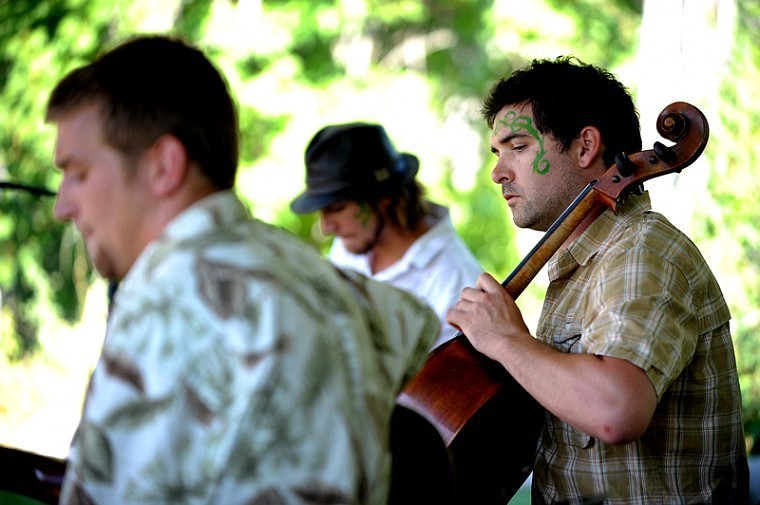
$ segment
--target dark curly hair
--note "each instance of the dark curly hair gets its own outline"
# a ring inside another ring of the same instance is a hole
[[[582,62],[573,56],[562,56],[555,59],[537,59],[527,66],[498,81],[492,88],[484,103],[481,112],[489,127],[493,128],[495,117],[506,105],[527,104],[531,105],[536,127],[541,133],[553,135],[567,150],[584,126],[593,126],[599,129],[605,148],[603,157],[608,166],[612,164],[616,155],[621,152],[631,153],[640,151],[642,146],[639,116],[628,90],[608,71]]]

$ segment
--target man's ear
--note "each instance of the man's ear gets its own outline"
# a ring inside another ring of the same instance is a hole
[[[601,137],[601,133],[596,127],[590,126],[586,126],[581,131],[578,138],[579,142],[578,149],[578,163],[581,168],[588,168],[596,165],[597,161],[602,158],[604,148]]]
[[[189,169],[188,165],[187,152],[184,145],[175,135],[165,134],[156,140],[150,149],[151,162],[150,182],[152,190],[156,195],[165,196],[174,193],[180,188],[187,175]]]
[[[377,202],[377,209],[384,215],[386,214],[389,207],[391,205],[392,199],[390,196],[384,196],[386,195],[378,197]]]

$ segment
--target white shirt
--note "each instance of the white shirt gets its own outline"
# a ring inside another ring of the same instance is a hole
[[[469,286],[474,286],[478,277],[484,270],[462,239],[457,233],[452,223],[448,209],[436,204],[431,204],[429,217],[433,219],[434,225],[411,245],[400,260],[387,268],[372,274],[369,254],[358,255],[348,251],[341,240],[334,240],[328,257],[332,263],[341,268],[353,270],[373,279],[390,284],[414,294],[430,305],[436,313],[441,323],[441,331],[433,347],[437,346],[456,335],[456,330],[446,322],[446,311],[458,301],[462,288]]]

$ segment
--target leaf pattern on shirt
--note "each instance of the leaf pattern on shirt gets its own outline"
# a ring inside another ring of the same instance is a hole
[[[241,358],[246,368],[253,368],[257,366],[270,352],[251,352],[247,353],[242,353]]]
[[[172,448],[171,454],[164,454],[152,460],[149,465],[141,469],[137,477],[129,482],[125,494],[126,501],[130,503],[136,503],[160,505],[167,504],[213,503],[209,494],[214,489],[213,482],[218,476],[210,475],[207,471],[208,466],[202,459],[198,459],[198,449],[188,437],[180,435],[170,439],[169,444]]]
[[[67,503],[70,505],[98,505],[89,495],[79,482],[76,482],[73,494],[70,499]]]
[[[262,491],[249,501],[248,501],[246,505],[287,505],[287,500],[282,495],[279,490],[272,488],[267,488]]]
[[[299,399],[299,403],[303,402],[308,409],[315,399],[323,388],[330,387],[329,382],[336,379],[339,374],[334,373],[334,368],[342,357],[338,349],[332,348],[324,348],[322,352],[318,353],[314,353],[307,357],[301,369],[297,372],[304,383],[304,387],[298,391]],[[282,337],[290,340],[296,337]]]
[[[110,483],[112,481],[113,469],[113,452],[109,442],[104,432],[94,423],[86,422],[80,434],[81,439],[80,444],[82,451],[82,469],[85,479],[92,480],[98,482]]]
[[[254,268],[246,269],[219,261],[210,259],[202,255],[198,255],[195,264],[195,269],[198,275],[200,295],[214,312],[222,319],[227,319],[234,315],[242,315],[251,305],[246,287],[253,278],[266,282],[270,282],[276,285],[282,285],[282,281],[268,269]]]
[[[285,369],[277,367],[271,371],[256,397],[252,399],[251,411],[257,413],[254,419],[250,419],[250,430],[239,434],[240,438],[235,449],[231,452],[225,473],[230,477],[241,480],[256,480],[260,474],[272,472],[274,468],[287,468],[297,464],[302,467],[311,466],[317,468],[325,462],[321,459],[307,460],[299,450],[315,435],[310,428],[309,410],[306,408],[329,389],[324,380],[325,372],[334,369],[335,363],[322,357],[321,364],[312,363],[307,365],[304,371]],[[293,382],[285,379],[295,374],[300,380],[294,382],[310,384],[307,391],[291,388],[286,385]],[[293,404],[304,405],[304,410],[299,414],[294,414],[291,409]],[[267,467],[261,467],[261,454],[267,454]],[[275,499],[274,496],[266,495],[268,499]],[[283,395],[284,390],[288,390],[288,395]],[[280,339],[287,340],[287,336]]]
[[[171,405],[172,400],[170,396],[157,398],[143,399],[136,403],[127,403],[123,406],[115,410],[107,417],[105,422],[107,425],[124,429],[135,428],[148,423],[167,410]]]
[[[115,349],[125,348],[138,353],[151,355],[157,352],[166,357],[168,362],[172,362],[170,358],[178,353],[178,348],[183,347],[188,343],[185,338],[188,334],[201,335],[208,330],[208,325],[204,323],[201,315],[176,301],[184,295],[178,291],[177,287],[159,283],[152,287],[150,294],[130,303],[122,303],[119,311],[114,313],[109,323],[109,328],[104,351],[113,354],[119,354]],[[159,346],[155,351],[149,348],[154,345]],[[160,335],[155,332],[156,328],[161,328]]]
[[[316,482],[307,487],[305,486],[298,487],[294,489],[295,493],[307,504],[320,505],[347,505],[350,501],[347,496],[338,489],[333,489],[320,483]]]
[[[390,344],[387,339],[379,338],[385,334],[377,329],[383,326],[377,319],[379,315],[377,311],[373,310],[370,302],[371,298],[370,292],[366,287],[367,277],[356,275],[352,275],[345,271],[335,268],[339,275],[356,294],[356,300],[362,303],[367,323],[374,341],[375,346],[381,353],[390,349]]]
[[[207,304],[221,319],[227,319],[235,314],[240,314],[245,307],[249,305],[245,279],[241,277],[238,269],[199,256],[196,261],[195,268],[198,275],[200,293]]]
[[[226,347],[218,346],[204,347],[188,362],[182,385],[184,395],[195,418],[204,424],[210,423],[217,413],[226,410],[235,400],[235,390],[229,386],[234,383],[234,371],[230,368],[235,365],[229,361],[232,359],[238,359],[236,355],[231,355]]]
[[[389,337],[389,326],[394,326],[400,328],[414,327],[422,323],[421,334],[436,334],[440,331],[438,319],[432,320],[418,317],[412,318],[405,315],[415,313],[407,309],[421,303],[416,296],[404,291],[400,291],[396,294],[402,299],[406,299],[406,303],[389,307],[386,312],[377,308],[383,305],[382,294],[376,291],[376,284],[370,279],[356,272],[336,268],[337,272],[354,293],[356,301],[361,304],[365,310],[365,315],[374,347],[382,357],[380,372],[384,374],[386,379],[392,383],[398,380],[397,373],[394,369],[382,365],[385,359],[391,362],[397,361],[397,354],[401,351]],[[420,364],[428,352],[430,343],[423,339],[418,339],[414,349],[409,349],[411,356],[416,356]],[[405,383],[414,375],[416,368],[412,367],[408,372],[403,374],[401,383]],[[393,322],[387,320],[389,312],[393,314]]]
[[[192,416],[202,424],[209,425],[214,419],[214,413],[208,405],[204,403],[197,392],[193,388],[186,384],[185,384],[183,388],[185,398],[186,398]]]
[[[297,487],[291,490],[306,505],[345,505],[351,502],[346,494],[337,489],[333,489],[320,483],[316,482],[310,485]],[[290,502],[278,488],[267,488],[258,493],[254,498],[247,502],[247,505],[288,505]]]
[[[102,361],[105,366],[105,370],[111,375],[120,379],[134,387],[138,392],[143,393],[144,389],[143,379],[139,370],[131,360],[125,355],[120,354],[116,355],[111,355],[105,349],[102,354]]]

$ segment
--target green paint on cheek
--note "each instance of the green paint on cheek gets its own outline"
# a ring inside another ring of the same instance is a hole
[[[367,204],[363,202],[359,204],[359,209],[355,215],[356,218],[360,221],[362,228],[366,229],[369,225],[369,222],[371,218],[372,214],[371,210]]]
[[[532,163],[533,171],[538,174],[546,174],[550,168],[550,162],[545,158],[546,154],[543,137],[534,125],[531,117],[523,115],[517,115],[517,113],[510,111],[500,120],[494,125],[494,133],[495,135],[500,127],[508,128],[514,133],[526,132],[538,141],[539,149]]]

